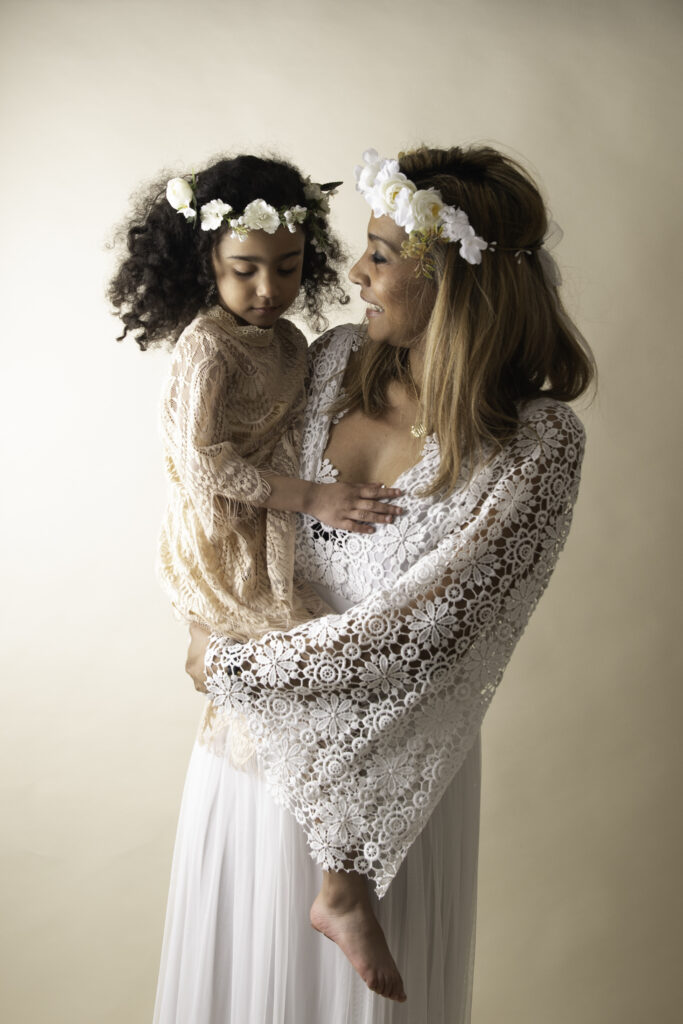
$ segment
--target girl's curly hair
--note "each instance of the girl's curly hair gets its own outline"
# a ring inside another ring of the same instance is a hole
[[[218,301],[211,254],[220,237],[230,228],[226,225],[215,231],[202,231],[198,223],[186,220],[166,201],[165,190],[169,174],[162,179],[144,189],[134,201],[133,214],[118,228],[117,241],[123,250],[116,272],[109,285],[107,295],[124,326],[118,341],[132,333],[141,351],[166,341],[173,344],[201,309]],[[232,158],[220,158],[195,176],[196,209],[213,199],[222,199],[240,213],[255,198],[262,198],[277,209],[306,204],[303,177],[293,165],[279,159],[242,155]],[[305,234],[302,279],[304,316],[314,330],[320,331],[327,325],[322,309],[330,301],[349,302],[340,282],[339,268],[345,256],[341,244],[325,224],[326,244],[325,253],[314,246],[309,217],[302,227]]]

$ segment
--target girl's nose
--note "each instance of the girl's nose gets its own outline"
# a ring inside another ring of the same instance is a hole
[[[273,301],[277,298],[278,288],[277,282],[275,275],[266,271],[260,275],[257,284],[257,293],[259,297]]]

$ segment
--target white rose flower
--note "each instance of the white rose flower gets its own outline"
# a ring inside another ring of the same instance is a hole
[[[412,231],[429,231],[436,226],[443,204],[437,189],[432,188],[423,190],[415,190],[410,206],[410,212],[404,226],[409,235]]]
[[[397,210],[398,200],[402,193],[407,191],[412,194],[416,191],[414,184],[408,180],[403,173],[397,170],[393,174],[382,177],[378,176],[369,198],[374,215],[378,217],[383,215],[394,216]]]
[[[167,184],[166,195],[167,200],[172,207],[178,211],[184,211],[184,208],[191,206],[193,199],[193,192],[189,183],[183,178],[176,177],[169,180]]]
[[[241,218],[240,221],[248,230],[263,230],[271,235],[276,232],[280,226],[280,218],[277,210],[263,199],[256,199],[247,205]]]
[[[481,264],[481,251],[488,249],[488,243],[480,237],[475,235],[474,229],[470,226],[461,241],[460,246],[460,254],[465,260],[471,264]]]
[[[296,230],[296,226],[304,223],[308,213],[307,207],[297,205],[285,211],[284,217],[287,228],[292,233]]]
[[[386,159],[381,162],[381,165],[374,182],[374,186],[387,181],[401,174],[399,162],[395,159]],[[404,174],[403,179],[407,180]]]
[[[215,199],[203,205],[200,212],[201,216],[201,226],[202,230],[207,231],[216,229],[220,227],[224,219],[232,210],[232,206],[218,199]]]
[[[362,159],[364,163],[356,166],[354,172],[356,179],[356,187],[359,192],[365,194],[372,189],[376,178],[384,163],[389,162],[380,158],[375,149],[369,149],[363,153]]]
[[[447,206],[441,208],[440,219],[443,229],[443,237],[450,242],[455,242],[461,240],[467,233],[470,228],[468,217],[461,209]]]
[[[414,185],[412,188],[406,187],[399,192],[396,198],[395,211],[392,218],[399,227],[405,227],[412,219],[412,214],[411,209],[413,196],[416,190]],[[409,181],[407,185],[413,185]]]

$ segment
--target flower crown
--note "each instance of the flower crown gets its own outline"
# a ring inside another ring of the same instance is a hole
[[[263,199],[258,198],[251,201],[240,215],[235,216],[232,205],[217,198],[202,205],[199,212],[201,229],[205,231],[216,230],[225,223],[231,228],[230,237],[245,241],[250,231],[261,230],[273,235],[282,225],[292,233],[310,217],[311,239],[313,245],[324,252],[328,248],[327,217],[329,210],[329,198],[334,195],[341,182],[328,183],[320,185],[307,178],[304,184],[305,205],[297,205],[287,208],[277,209]],[[196,180],[193,173],[192,182],[180,177],[170,179],[167,184],[166,198],[170,205],[188,221],[196,222]]]
[[[363,153],[363,163],[355,167],[356,187],[372,208],[375,217],[388,216],[410,236],[402,245],[401,252],[405,258],[415,258],[425,276],[432,277],[433,265],[428,256],[428,250],[438,240],[450,243],[460,242],[460,255],[472,265],[481,264],[481,252],[491,246],[484,239],[476,235],[465,212],[458,208],[444,204],[440,193],[436,188],[420,189],[400,171],[398,159],[380,158],[376,150],[370,149]]]

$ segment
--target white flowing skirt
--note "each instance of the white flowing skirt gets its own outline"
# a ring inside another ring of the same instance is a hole
[[[310,927],[308,912],[320,885],[321,872],[309,854],[302,829],[291,814],[274,803],[253,757],[244,771],[235,768],[227,758],[196,744],[187,775],[177,834],[154,1019],[154,1024],[468,1024],[470,1017],[475,920],[480,788],[480,745],[478,740],[405,860],[384,898],[374,906],[403,978],[408,998],[402,1005],[370,993],[336,945]]]

